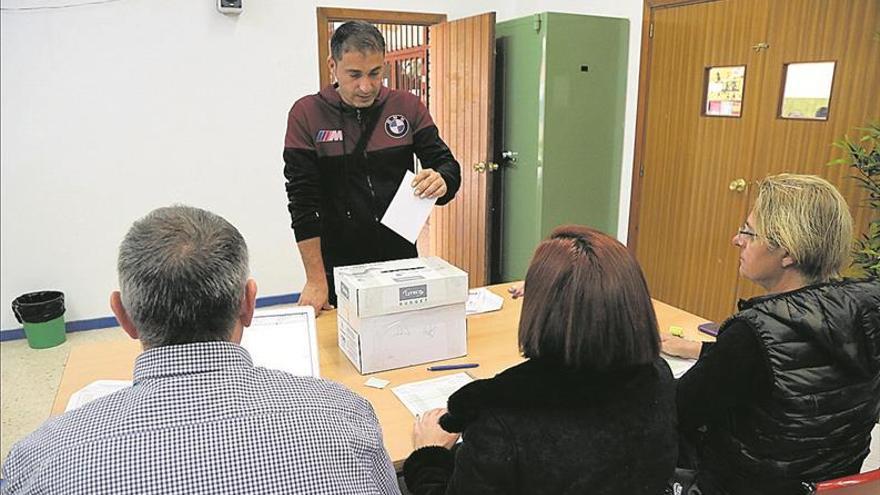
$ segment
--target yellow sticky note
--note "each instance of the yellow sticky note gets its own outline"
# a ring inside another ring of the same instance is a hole
[[[670,326],[669,329],[670,334],[677,337],[683,337],[684,333],[684,329],[682,327],[676,326]]]

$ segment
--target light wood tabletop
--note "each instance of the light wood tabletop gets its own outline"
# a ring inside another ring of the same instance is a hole
[[[400,468],[412,450],[411,439],[413,416],[391,391],[390,387],[461,371],[431,372],[423,365],[364,375],[360,375],[337,345],[336,311],[328,311],[317,318],[317,327],[321,377],[341,383],[370,401],[376,412],[383,431],[385,445],[396,467]],[[513,284],[499,284],[488,288],[504,298],[504,306],[500,311],[468,316],[468,356],[431,364],[478,363],[479,367],[465,370],[475,378],[487,378],[522,361],[517,344],[517,332],[522,300],[512,300],[506,289]],[[52,415],[62,413],[71,395],[91,382],[101,379],[131,380],[134,360],[141,351],[140,342],[129,340],[75,346],[71,349],[52,410]],[[695,340],[711,340],[697,331],[697,326],[707,320],[654,300],[660,330],[667,331],[670,324],[683,328],[685,337]],[[391,381],[385,389],[368,388],[363,384],[369,376]]]

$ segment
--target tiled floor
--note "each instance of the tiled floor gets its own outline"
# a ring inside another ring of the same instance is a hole
[[[30,349],[25,340],[19,340],[0,343],[0,459],[4,460],[13,444],[27,434],[33,431],[48,418],[71,346],[84,343],[129,339],[120,328],[107,329],[68,333],[66,343],[54,348],[39,350]],[[871,453],[864,464],[863,471],[880,468],[880,425],[874,429]]]
[[[66,342],[53,348],[36,350],[29,348],[25,340],[14,340],[0,343],[0,459],[4,460],[13,444],[27,434],[34,430],[49,417],[63,370],[72,345],[93,342],[128,339],[127,335],[119,328],[68,333]]]

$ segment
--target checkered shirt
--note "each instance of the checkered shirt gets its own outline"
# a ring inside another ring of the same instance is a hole
[[[133,385],[50,420],[13,447],[3,467],[4,493],[81,494],[399,494],[396,475],[383,444],[380,426],[369,402],[337,383],[253,366],[249,353],[241,347],[224,341],[158,347],[142,353],[135,362]]]

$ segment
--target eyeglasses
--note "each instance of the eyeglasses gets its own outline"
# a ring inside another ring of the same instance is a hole
[[[740,227],[740,228],[737,232],[737,234],[751,238],[757,238],[758,236],[759,235],[755,232],[750,230],[749,231],[747,225],[744,225]]]

